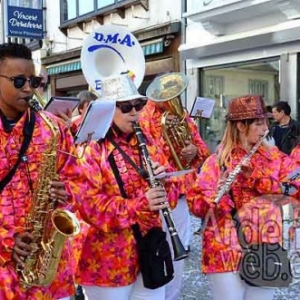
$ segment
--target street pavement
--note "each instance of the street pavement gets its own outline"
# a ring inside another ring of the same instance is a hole
[[[212,296],[208,282],[204,274],[201,273],[200,268],[200,263],[201,235],[194,235],[192,234],[190,246],[191,246],[191,253],[190,251],[189,256],[185,261],[185,269],[182,290],[180,300],[212,300]],[[287,289],[278,289],[275,296],[273,300],[298,300],[300,293],[300,283]],[[199,219],[192,217],[192,233],[195,231],[199,228],[201,223]]]

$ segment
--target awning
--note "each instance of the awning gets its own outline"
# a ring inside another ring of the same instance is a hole
[[[148,42],[142,43],[141,44],[142,49],[145,56],[161,53],[164,51],[164,40],[163,38],[159,38],[159,39],[152,40]]]
[[[175,68],[174,58],[173,57],[171,58],[167,58],[161,59],[154,61],[146,62],[146,66],[145,75],[147,76],[154,75],[162,73],[170,72],[174,72]]]
[[[48,75],[70,72],[74,71],[81,70],[81,61],[79,60],[72,60],[74,61],[70,61],[56,64],[47,66],[46,68],[48,73]]]
[[[289,43],[294,43],[300,40],[298,21],[294,27],[289,28],[275,31],[276,26],[272,27],[274,31],[245,37],[237,39],[233,39],[229,37],[222,37],[218,38],[220,41],[213,44],[205,45],[201,45],[185,49],[184,45],[181,45],[179,48],[180,55],[182,60],[195,59],[203,59],[209,57],[217,57],[221,55],[226,55],[240,52],[244,51],[248,51],[252,49],[261,50],[265,52],[267,48],[281,45],[285,45]]]

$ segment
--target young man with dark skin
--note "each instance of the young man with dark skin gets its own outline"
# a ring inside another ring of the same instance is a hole
[[[75,179],[83,173],[75,157],[67,153],[75,154],[72,137],[66,126],[51,114],[41,113],[30,107],[29,102],[34,95],[35,89],[40,86],[42,78],[35,75],[35,70],[30,50],[23,44],[1,44],[0,49],[0,162],[1,167],[0,174],[0,285],[0,299],[53,299],[68,299],[74,292],[73,274],[65,266],[70,264],[70,248],[67,242],[63,250],[57,273],[54,280],[50,286],[22,288],[21,282],[20,269],[23,269],[25,260],[33,250],[32,241],[34,237],[33,231],[28,230],[31,213],[39,203],[33,203],[34,199],[40,200],[44,197],[56,207],[67,209],[72,209],[75,198],[75,194],[78,190]],[[53,139],[57,141],[57,145],[54,162],[56,174],[42,174],[43,167],[42,163],[51,164],[43,154],[47,152]],[[43,177],[52,179],[49,188],[39,192],[38,187]],[[58,129],[55,135],[46,120]],[[41,223],[41,235],[45,229],[45,224]],[[26,141],[27,146],[25,151],[21,150]],[[38,193],[42,193],[44,196],[34,197]],[[9,172],[13,174],[7,181]],[[17,165],[15,171],[11,172],[15,165]],[[40,213],[37,209],[36,214]]]

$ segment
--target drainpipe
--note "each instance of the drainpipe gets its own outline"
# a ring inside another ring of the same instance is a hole
[[[5,41],[5,21],[6,17],[4,16],[6,16],[5,9],[4,0],[2,0],[1,3],[1,11],[2,15],[1,22],[1,31],[2,35],[1,38],[0,43],[4,43]]]
[[[181,44],[185,44],[186,42],[186,33],[187,21],[185,17],[183,17],[183,12],[184,14],[187,10],[187,0],[181,0]],[[186,61],[184,60],[185,61],[181,61],[181,72],[182,72],[187,75],[186,72],[187,72],[186,67]],[[187,88],[184,93],[184,107],[187,107]],[[183,98],[182,96],[181,98]]]

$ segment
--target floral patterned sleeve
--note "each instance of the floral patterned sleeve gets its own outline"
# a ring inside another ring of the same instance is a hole
[[[6,263],[11,260],[12,248],[14,244],[14,236],[15,232],[11,230],[8,230],[2,227],[1,229],[0,227],[0,266],[2,266]]]
[[[232,206],[232,202],[228,195],[223,196],[217,206],[214,202],[217,192],[217,185],[218,179],[220,175],[220,170],[219,166],[217,162],[216,154],[213,154],[205,161],[202,167],[200,172],[197,176],[196,180],[192,186],[187,193],[187,201],[190,209],[193,214],[198,217],[204,219],[209,210],[213,209],[213,210],[217,209],[220,211],[229,211]]]
[[[192,166],[193,168],[197,168],[201,166],[205,160],[210,154],[210,152],[206,144],[201,137],[199,133],[199,129],[190,117],[187,117],[186,119],[189,126],[192,138],[192,143],[198,148],[198,152],[196,156],[192,161]]]
[[[159,218],[159,212],[154,212],[149,210],[148,201],[145,196],[145,192],[149,189],[148,183],[144,181],[135,182],[135,189],[131,195],[128,195],[128,199],[122,198],[118,184],[115,178],[108,161],[108,155],[105,146],[94,143],[87,148],[85,155],[85,159],[87,166],[87,171],[89,174],[89,180],[86,186],[82,187],[85,191],[80,201],[78,201],[79,210],[84,220],[90,224],[105,232],[121,229],[129,228],[133,224],[137,222],[147,227],[151,227],[151,225],[155,224]],[[166,187],[169,202],[171,206],[176,205],[176,196],[177,190],[173,182]],[[156,156],[160,163],[162,158]],[[152,154],[157,152],[152,152]]]
[[[57,153],[57,169],[59,176],[60,181],[64,182],[65,186],[68,196],[67,204],[64,208],[72,211],[76,211],[75,204],[75,198],[82,194],[84,191],[83,187],[79,188],[80,185],[79,182],[85,182],[89,180],[89,175],[86,171],[85,166],[82,161],[78,156],[79,156],[73,141],[73,137],[70,132],[65,126],[61,126],[60,129],[61,136],[59,137],[61,142],[60,147]]]
[[[261,156],[255,160],[255,167],[253,172],[247,183],[248,187],[256,189],[260,194],[282,194],[282,183],[286,181],[289,174],[295,169],[295,165],[291,159],[291,158],[274,147],[270,152],[270,157],[267,162],[264,161],[265,157]],[[264,166],[263,168],[258,166]]]

